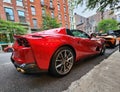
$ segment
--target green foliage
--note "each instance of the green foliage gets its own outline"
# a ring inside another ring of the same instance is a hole
[[[118,26],[120,30],[120,22],[118,22]]]
[[[28,31],[19,23],[16,23],[8,21],[2,20],[0,20],[0,31],[4,31],[4,33],[8,33],[17,34],[22,35],[20,34],[24,34]]]
[[[60,27],[60,23],[58,23],[56,18],[53,18],[48,15],[46,15],[43,17],[42,30],[53,29],[51,28],[56,28]]]
[[[8,40],[6,34],[0,34],[0,43],[4,42],[2,43],[6,42],[4,43],[8,42]]]
[[[119,0],[78,0],[78,4],[84,5],[82,4],[85,2],[87,9],[92,9],[97,8],[98,11],[103,11],[107,8],[109,7],[112,11],[113,10],[117,8],[120,8],[119,4]]]
[[[103,20],[98,23],[98,30],[101,31],[101,29],[103,33],[105,33],[110,30],[117,30],[118,28],[118,24],[116,20],[110,19],[105,19],[107,20]]]
[[[13,36],[14,34],[18,35],[22,35],[28,32],[27,31],[20,23],[18,23],[12,22],[3,20],[0,19],[0,33],[3,34],[9,35],[9,37],[3,38],[1,38],[0,42],[13,42]]]

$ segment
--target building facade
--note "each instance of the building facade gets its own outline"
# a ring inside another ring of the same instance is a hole
[[[6,20],[12,21],[15,22],[28,23],[30,26],[32,30],[39,29],[40,29],[42,24],[42,19],[44,18],[42,18],[45,14],[49,14],[50,16],[54,18],[54,17],[58,19],[58,22],[60,22],[62,27],[66,27],[68,28],[70,27],[69,20],[68,5],[68,1],[66,0],[1,0],[0,3],[0,18]]]
[[[76,22],[75,21],[76,29],[79,29],[83,31],[85,30],[86,22],[86,18],[76,13],[74,15]]]
[[[27,4],[28,9],[27,7],[28,11],[28,16],[31,28],[34,29],[40,28],[42,24],[42,19],[44,18],[42,18],[45,14],[49,14],[52,18],[57,18],[59,23],[61,23],[62,28],[63,27],[67,27],[68,28],[70,27],[69,20],[68,8],[68,4],[67,0],[29,0],[31,1],[27,0],[28,4],[27,2],[28,6]]]
[[[74,14],[74,10],[77,5],[77,0],[68,0],[68,5],[69,13],[70,19],[69,17],[70,21],[70,29],[76,29],[76,22]]]
[[[120,9],[117,9],[115,13],[117,21],[120,23]]]
[[[120,27],[120,8],[118,9],[116,9],[114,13],[116,17],[116,21],[117,20],[119,24],[119,29]]]
[[[95,12],[97,13],[87,18],[79,15],[77,14],[73,15],[75,16],[76,24],[76,28],[80,30],[82,30],[88,33],[89,34],[94,33],[92,32],[97,32],[98,31],[97,28],[98,23],[103,19],[116,19],[116,16],[113,14],[109,14],[112,12],[109,10],[107,10],[103,12]]]

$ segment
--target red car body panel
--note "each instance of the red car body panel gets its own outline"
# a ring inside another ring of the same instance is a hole
[[[100,48],[101,50],[102,45],[104,42],[104,40],[102,39],[91,40],[90,38],[81,38],[68,35],[67,36],[66,29],[67,28],[56,28],[58,29],[54,29],[41,32],[33,33],[28,35],[22,36],[15,36],[16,41],[15,42],[13,45],[14,51],[12,57],[13,60],[19,64],[28,63],[28,64],[33,62],[37,63],[38,67],[41,69],[48,70],[49,68],[50,62],[53,55],[56,51],[56,50],[62,46],[67,46],[71,47],[74,51],[76,55],[75,60],[76,61],[77,61],[81,58],[84,58],[88,56],[100,53]],[[20,39],[18,38],[22,38],[28,41],[29,45],[28,47],[20,46],[19,45],[17,39]],[[95,49],[99,47],[99,50],[97,50]]]

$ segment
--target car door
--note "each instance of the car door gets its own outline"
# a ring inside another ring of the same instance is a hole
[[[98,53],[97,52],[97,47],[99,47],[99,42],[98,44],[97,39],[93,38],[95,39],[88,38],[85,38],[83,42],[82,40],[84,46],[87,46],[88,47],[87,50],[89,53],[90,54]]]
[[[79,48],[80,46],[79,50],[81,54],[81,52],[85,54],[83,55],[87,55],[92,54],[96,52],[97,45],[98,45],[95,39],[94,40],[90,38],[90,36],[84,32],[79,30],[73,30],[72,33],[73,33],[75,38],[76,38],[77,43],[79,43]]]

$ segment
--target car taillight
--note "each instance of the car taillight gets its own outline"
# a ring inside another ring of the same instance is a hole
[[[30,47],[30,45],[28,41],[26,40],[28,39],[22,38],[18,38],[17,41],[19,45],[19,46]]]

